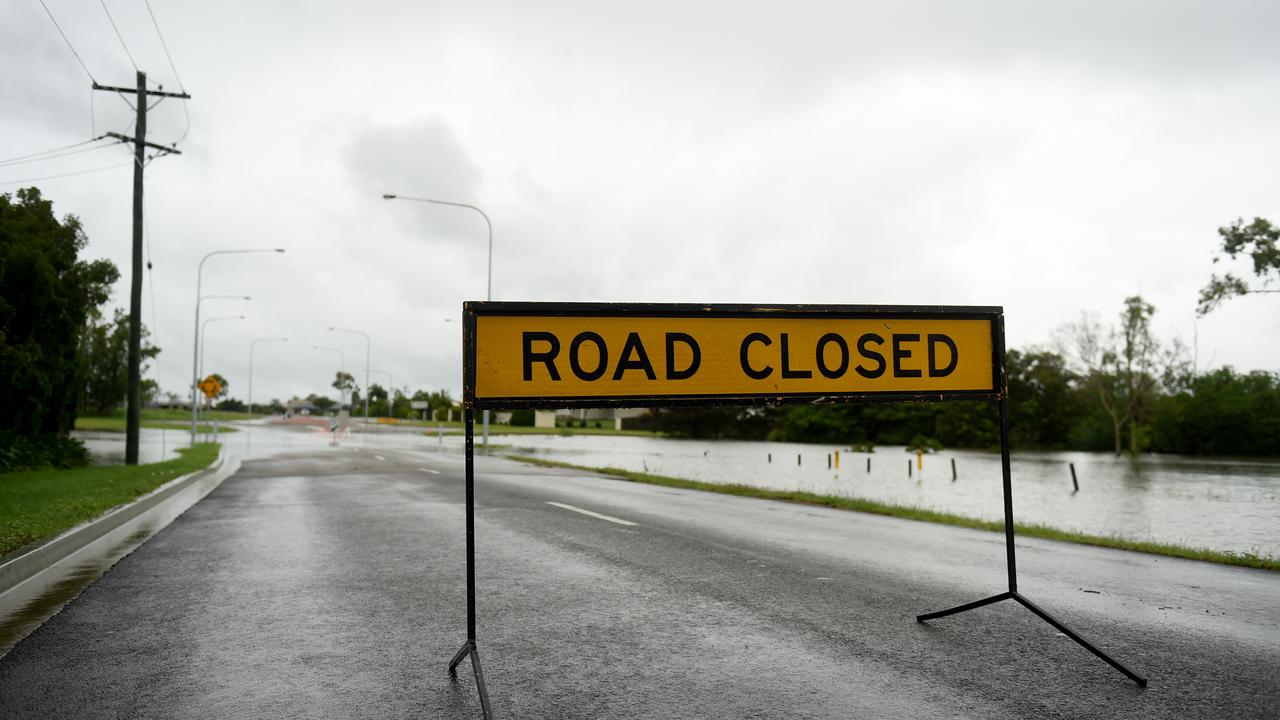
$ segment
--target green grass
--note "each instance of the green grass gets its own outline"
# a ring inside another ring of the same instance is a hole
[[[58,470],[23,471],[0,474],[0,557],[26,545],[52,536],[101,515],[112,508],[132,500],[179,476],[207,467],[216,459],[219,445],[208,443],[178,450],[182,457],[158,463],[132,466],[117,465]]]
[[[75,430],[114,432],[126,432],[126,418],[122,416],[88,416],[90,417],[76,417]],[[188,415],[185,421],[173,420],[149,420],[144,417],[140,425],[144,428],[165,429],[190,429],[190,419]],[[197,426],[197,433],[212,433],[212,424],[203,422]],[[234,427],[222,424],[220,418],[219,433],[238,432]]]
[[[591,471],[634,482],[686,489],[799,503],[975,529],[999,532],[1004,532],[1004,521],[991,521],[919,508],[893,505],[864,499],[823,495],[800,491],[774,490],[735,484],[716,484],[612,468],[594,468],[518,455],[507,455],[511,459],[539,466]],[[1173,557],[1275,571],[1280,571],[1280,558],[1246,553],[1223,552],[1152,542],[1130,540],[1114,536],[1096,536],[1032,524],[1015,524],[1016,533],[1024,536]]]
[[[191,416],[190,410],[176,409],[145,408],[140,412],[140,416],[143,421],[176,422],[190,422]],[[254,413],[223,411],[207,411],[201,410],[200,415],[201,421],[216,419],[220,422],[228,421],[247,420],[262,418],[268,416],[261,413]],[[124,421],[125,414],[122,408],[102,415],[88,415],[84,417],[97,418],[117,418]]]

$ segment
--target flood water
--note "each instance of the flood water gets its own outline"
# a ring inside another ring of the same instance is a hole
[[[1280,462],[1145,455],[1138,464],[1099,453],[1024,453],[1012,457],[1013,499],[1017,522],[1039,524],[1091,534],[1280,557]],[[915,456],[898,447],[879,447],[871,454],[826,445],[735,441],[680,440],[625,436],[495,435],[491,441],[503,451],[593,467],[612,467],[714,483],[729,483],[868,499],[992,520],[1003,518],[999,454],[951,449],[924,456],[922,469],[915,469]],[[286,451],[327,446],[332,437],[325,432],[237,423],[238,432],[221,436],[222,442],[247,460]],[[369,433],[352,432],[342,444],[424,451],[462,452],[461,436],[398,431],[380,427]],[[190,439],[185,431],[142,429],[140,448],[143,463],[174,456]],[[121,463],[124,437],[118,433],[79,434],[96,455]],[[840,468],[828,467],[828,456],[840,450]],[[1074,464],[1080,491],[1073,491],[1070,464]],[[957,480],[952,480],[951,460],[955,461]]]
[[[1280,462],[1191,458],[1175,456],[1144,456],[1138,464],[1103,453],[1026,453],[1012,455],[1013,501],[1016,521],[1093,534],[1280,557]],[[494,441],[512,446],[515,452],[592,467],[613,467],[714,483],[729,483],[868,499],[992,520],[1003,518],[1001,465],[999,454],[958,450],[924,455],[922,469],[916,469],[916,456],[899,447],[879,447],[869,454],[831,446],[789,443],[677,440],[636,437],[520,435],[499,437]],[[828,457],[840,449],[840,467],[828,469]],[[1073,491],[1070,464],[1074,463],[1080,491]],[[951,460],[955,461],[957,480],[952,480]]]

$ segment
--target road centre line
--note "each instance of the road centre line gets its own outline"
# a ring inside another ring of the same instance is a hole
[[[434,474],[440,474],[440,471],[426,468],[418,468],[418,470],[425,473]]]
[[[600,519],[626,526],[635,526],[637,523],[597,513],[570,505],[546,500],[546,504],[558,507]]]
[[[374,457],[379,460],[385,462],[386,458],[380,455],[375,454]]]

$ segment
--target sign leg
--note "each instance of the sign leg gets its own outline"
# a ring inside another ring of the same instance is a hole
[[[468,408],[464,412],[465,443],[464,447],[465,473],[467,595],[467,640],[451,660],[448,667],[450,675],[456,675],[456,668],[466,657],[470,656],[485,719],[489,720],[493,717],[476,642],[475,576],[474,511],[474,412]]]

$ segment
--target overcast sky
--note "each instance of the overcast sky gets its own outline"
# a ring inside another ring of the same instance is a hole
[[[494,222],[494,300],[1002,305],[1011,348],[1048,344],[1054,328],[1090,310],[1111,321],[1127,296],[1139,293],[1156,306],[1157,333],[1196,344],[1201,368],[1228,364],[1242,370],[1280,368],[1280,295],[1245,296],[1196,323],[1196,293],[1215,269],[1216,229],[1238,217],[1280,217],[1280,3],[1272,2],[732,2],[356,2],[151,3],[181,81],[170,67],[143,0],[108,0],[107,5],[138,68],[167,90],[185,88],[192,101],[165,100],[150,113],[149,140],[183,150],[147,167],[147,219],[154,285],[146,287],[144,318],[160,348],[158,375],[164,390],[183,392],[191,377],[196,268],[203,254],[224,248],[285,247],[288,253],[214,257],[205,264],[204,293],[253,296],[250,302],[206,300],[202,316],[246,315],[208,325],[205,370],[227,376],[234,396],[245,398],[251,340],[287,336],[289,343],[259,343],[253,360],[255,401],[327,391],[340,358],[312,346],[338,347],[363,385],[364,340],[326,330],[335,325],[369,333],[373,368],[391,373],[397,387],[461,390],[460,303],[486,295],[486,230],[481,216],[468,210],[380,199],[385,192],[478,204]],[[0,160],[69,145],[108,131],[131,133],[132,111],[117,96],[97,92],[38,0],[7,0],[0,7]],[[114,169],[36,182],[60,214],[79,215],[90,239],[86,255],[114,260],[124,273],[112,302],[127,306],[131,199],[129,150],[117,146],[34,163],[0,166],[0,183],[120,165]],[[92,75],[102,84],[133,86],[135,72],[99,0],[44,0]]]

